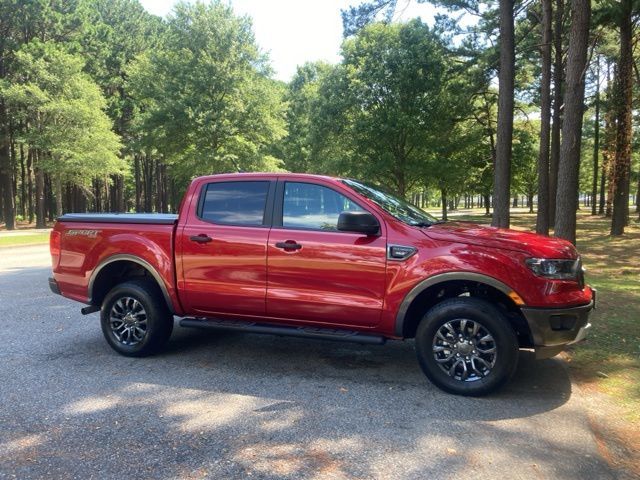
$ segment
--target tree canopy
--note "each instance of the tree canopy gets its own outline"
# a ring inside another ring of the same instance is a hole
[[[137,0],[72,0],[65,2],[0,0],[0,217],[8,229],[15,226],[15,218],[43,225],[63,210],[174,211],[189,180],[198,175],[223,172],[283,170],[353,176],[377,183],[426,207],[440,207],[444,217],[459,205],[484,207],[496,225],[508,225],[508,208],[525,203],[531,212],[538,208],[538,232],[545,234],[556,224],[556,234],[573,240],[578,198],[595,213],[612,216],[612,233],[621,234],[631,217],[629,200],[640,196],[639,164],[633,147],[637,145],[638,65],[637,59],[639,0],[594,1],[592,18],[573,0],[500,1],[462,0],[414,0],[438,7],[434,21],[397,20],[398,1],[374,0],[351,4],[342,13],[344,32],[340,61],[333,65],[321,62],[301,64],[290,82],[275,81],[268,56],[255,41],[251,19],[235,13],[231,5],[220,0],[178,3],[165,19],[147,13]]]

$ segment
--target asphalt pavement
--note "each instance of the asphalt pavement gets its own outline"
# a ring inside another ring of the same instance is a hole
[[[465,398],[445,394],[429,383],[418,368],[412,342],[390,342],[384,346],[365,346],[301,339],[190,330],[176,326],[167,351],[152,358],[134,359],[119,356],[103,341],[97,314],[82,317],[79,304],[50,293],[47,282],[50,271],[47,245],[0,250],[0,478],[85,478],[114,479],[145,478],[386,479],[439,479],[462,478],[550,479],[617,478],[598,452],[579,391],[572,385],[562,360],[535,361],[523,353],[516,377],[502,393],[481,399]]]

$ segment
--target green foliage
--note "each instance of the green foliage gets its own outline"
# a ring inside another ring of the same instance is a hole
[[[10,83],[5,83],[1,93],[9,106],[15,110],[15,119],[21,120],[26,127],[20,136],[21,140],[40,153],[39,166],[45,171],[58,174],[77,184],[87,184],[92,177],[122,172],[124,165],[118,154],[120,145],[118,136],[111,130],[111,122],[104,112],[106,102],[98,87],[82,70],[84,62],[81,57],[67,53],[55,42],[42,42],[33,40],[15,53],[16,74]]]
[[[287,105],[286,116],[286,126],[287,134],[278,145],[278,153],[284,161],[286,169],[293,172],[321,172],[324,167],[321,156],[316,155],[317,151],[314,146],[314,142],[320,140],[314,135],[315,129],[315,111],[318,107],[320,86],[332,71],[332,67],[325,63],[307,63],[300,67],[287,87],[284,99]]]
[[[82,40],[84,57],[88,60],[85,69],[100,86],[107,100],[107,112],[114,122],[115,130],[128,141],[131,134],[130,129],[134,107],[134,102],[126,88],[126,69],[135,57],[159,45],[161,35],[164,27],[160,18],[149,14],[137,0],[97,0],[92,2],[90,16],[92,26],[87,28]]]
[[[533,196],[536,193],[538,185],[537,172],[537,158],[539,146],[539,140],[540,124],[539,120],[533,121],[526,119],[522,119],[514,122],[513,149],[513,158],[512,185],[514,193],[521,193]]]
[[[256,45],[249,19],[234,16],[231,8],[220,2],[209,3],[178,4],[168,21],[161,47],[141,56],[127,71],[129,78],[128,85],[137,104],[141,118],[138,123],[143,146],[160,150],[181,178],[226,171],[278,169],[281,163],[267,154],[267,148],[284,135],[284,107],[281,87],[267,76],[270,72],[265,58]]]
[[[342,11],[345,38],[340,64],[310,63],[302,65],[288,84],[272,80],[267,56],[257,47],[250,19],[236,15],[226,1],[179,3],[166,20],[147,13],[138,0],[0,0],[0,104],[6,108],[6,120],[0,120],[0,131],[12,148],[24,147],[25,154],[52,179],[82,186],[88,200],[92,195],[85,186],[108,195],[101,208],[135,208],[156,209],[175,207],[181,189],[195,175],[233,171],[291,171],[349,175],[378,183],[406,196],[419,193],[432,198],[445,194],[449,199],[473,193],[490,194],[493,188],[497,107],[498,27],[497,2],[481,0],[414,0],[441,8],[431,28],[418,20],[394,24],[394,15],[403,7],[394,0],[358,2]],[[540,4],[515,1],[516,81],[516,116],[513,144],[512,193],[535,194],[538,138],[536,115],[539,102],[539,70]],[[618,2],[601,0],[594,6],[593,56],[601,59],[603,84],[601,91],[601,150],[606,151],[605,115],[610,109],[618,53]],[[591,185],[592,110],[587,111],[581,179],[584,191]],[[0,151],[0,183],[13,168],[12,179],[19,177],[17,156]],[[472,15],[478,22],[462,28],[461,12]],[[587,70],[587,92],[593,92],[594,75]],[[632,179],[637,183],[637,158],[633,163]],[[118,194],[127,201],[113,203]],[[25,190],[24,182],[18,178],[18,188]]]
[[[336,172],[364,177],[383,184],[404,195],[414,186],[424,185],[430,181],[430,166],[442,162],[443,153],[448,154],[446,140],[456,128],[468,99],[464,94],[462,78],[452,65],[444,40],[418,19],[404,24],[391,24],[375,23],[361,30],[358,35],[345,41],[342,48],[344,60],[326,79],[320,87],[320,105],[317,112],[317,136],[322,140],[318,143],[330,169]]]

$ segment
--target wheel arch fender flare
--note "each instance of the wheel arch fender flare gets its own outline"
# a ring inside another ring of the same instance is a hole
[[[398,337],[404,337],[404,327],[410,307],[416,298],[427,289],[438,284],[453,281],[470,281],[488,285],[496,289],[510,297],[514,293],[519,296],[513,289],[503,282],[493,277],[484,274],[473,272],[446,272],[435,275],[423,280],[412,288],[405,296],[397,312],[395,323],[395,335]]]
[[[116,262],[131,262],[140,266],[146,270],[156,282],[162,293],[164,299],[169,309],[173,313],[175,313],[175,309],[170,295],[166,287],[164,280],[157,270],[147,261],[137,256],[129,254],[117,254],[108,257],[101,262],[93,271],[90,278],[88,286],[88,293],[89,303],[93,304],[95,280],[99,277],[101,271],[107,266]]]

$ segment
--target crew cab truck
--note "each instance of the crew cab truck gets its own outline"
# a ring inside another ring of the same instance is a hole
[[[225,174],[196,178],[189,186],[178,214],[66,214],[57,220],[50,239],[53,270],[52,291],[85,304],[82,313],[100,312],[101,328],[108,344],[123,356],[145,356],[159,351],[171,336],[175,315],[183,326],[381,344],[388,340],[414,339],[418,361],[427,378],[445,391],[465,395],[482,395],[501,387],[515,372],[520,348],[535,350],[538,357],[550,357],[585,336],[596,292],[585,284],[580,257],[571,243],[530,233],[460,222],[441,222],[406,201],[361,181],[303,174]]]

